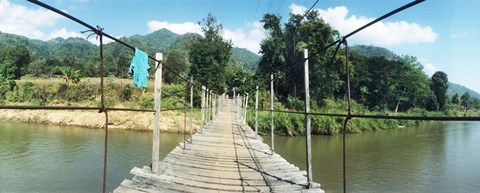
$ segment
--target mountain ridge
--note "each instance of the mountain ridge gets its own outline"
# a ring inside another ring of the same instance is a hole
[[[84,46],[84,49],[78,49],[77,56],[86,57],[87,54],[92,54],[99,55],[92,52],[99,47],[83,38],[75,37],[66,38],[58,37],[47,40],[46,41],[33,39],[19,35],[0,32],[0,50],[12,45],[22,45],[26,46],[34,58],[40,58],[49,55],[60,55],[67,52],[65,49],[72,48],[78,48],[73,42]],[[160,29],[144,35],[137,34],[127,37],[121,37],[119,39],[135,47],[144,51],[150,55],[155,55],[156,52],[162,52],[166,55],[170,50],[177,49],[187,54],[188,54],[188,44],[193,40],[202,36],[195,34],[189,33],[181,35],[174,33],[167,29]],[[243,48],[232,47],[232,56],[230,61],[231,65],[248,65],[250,69],[256,69],[260,56]],[[104,49],[113,49],[115,42],[110,42],[105,44],[104,45]],[[127,47],[123,48],[117,48],[122,50],[130,48]]]

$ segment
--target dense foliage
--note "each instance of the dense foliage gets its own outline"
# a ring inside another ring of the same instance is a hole
[[[215,17],[210,14],[208,16],[204,21],[202,29],[204,36],[194,41],[190,49],[189,58],[192,65],[190,70],[190,74],[195,81],[203,85],[217,93],[224,93],[226,85],[225,69],[232,53],[232,43],[223,39],[220,33],[223,28],[217,21]]]

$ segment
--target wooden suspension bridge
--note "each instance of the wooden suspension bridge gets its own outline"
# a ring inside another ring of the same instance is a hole
[[[113,191],[117,193],[130,192],[324,192],[318,183],[307,183],[306,171],[302,171],[271,150],[255,132],[244,122],[239,114],[234,109],[233,100],[227,100],[218,113],[215,119],[200,133],[195,134],[187,143],[182,143],[169,153],[159,164],[159,173],[155,173],[149,165],[142,168],[134,168],[130,171],[135,176],[130,180],[126,179]]]

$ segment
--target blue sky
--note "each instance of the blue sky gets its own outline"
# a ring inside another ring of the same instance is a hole
[[[227,39],[231,39],[235,46],[246,48],[254,52],[258,52],[260,42],[265,36],[260,19],[267,12],[277,13],[286,20],[289,13],[301,13],[316,1],[314,0],[153,0],[41,0],[91,24],[103,26],[106,32],[114,36],[130,36],[136,34],[146,34],[161,28],[166,28],[179,34],[188,32],[201,33],[197,24],[211,12],[224,26],[223,36]],[[424,71],[429,75],[438,70],[446,72],[450,81],[463,85],[480,92],[480,49],[476,47],[480,44],[480,0],[428,0],[391,17],[348,39],[351,45],[361,44],[385,47],[400,55],[415,55],[424,66]],[[22,35],[32,38],[46,40],[56,37],[85,37],[79,32],[86,29],[69,20],[45,10],[25,0],[0,0],[0,31]],[[315,7],[324,19],[344,35],[371,20],[412,1],[413,0],[320,0]]]

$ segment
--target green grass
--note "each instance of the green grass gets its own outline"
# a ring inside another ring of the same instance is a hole
[[[407,126],[416,126],[422,124],[422,121],[408,120],[378,119],[366,118],[354,118],[348,121],[347,129],[347,133],[360,133],[397,128]],[[361,105],[353,103],[352,107],[354,114],[363,115],[402,116],[427,116],[431,117],[452,116],[476,116],[480,115],[479,110],[472,110],[464,111],[452,109],[446,112],[431,112],[421,109],[412,109],[407,112],[398,113],[387,111],[370,111]],[[274,133],[281,135],[293,136],[300,135],[305,135],[305,116],[301,114],[297,114],[274,112]],[[312,134],[321,135],[332,135],[341,134],[343,130],[343,125],[345,121],[345,117],[322,116],[316,115],[311,115],[311,128]],[[334,114],[340,114],[345,115],[347,114],[345,101],[338,101],[326,100],[321,107],[315,107],[311,112]],[[264,135],[270,133],[271,127],[271,114],[267,111],[259,111],[258,120],[259,133]],[[255,124],[255,115],[253,110],[248,110],[247,122],[253,129]],[[290,110],[283,107],[276,107],[276,109],[290,111],[297,111],[304,112],[301,110]]]

